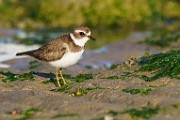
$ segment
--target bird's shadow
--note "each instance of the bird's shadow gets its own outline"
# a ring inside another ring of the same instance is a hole
[[[30,72],[29,73],[40,77],[52,79],[56,78],[54,77],[56,76],[52,73],[45,73],[32,71]],[[7,72],[1,72],[1,74],[7,77],[11,77],[20,75],[22,74],[17,74],[9,71]],[[28,74],[28,73],[27,73],[27,74]]]
[[[11,72],[2,72],[1,74],[7,77],[18,75],[20,74],[16,74]]]
[[[57,87],[58,87],[56,83],[56,82],[55,78],[54,80],[55,76],[53,73],[47,73],[37,72],[33,72],[34,75],[45,78],[46,78],[50,79],[43,82],[43,83],[47,84],[48,83],[52,83]]]
[[[48,73],[36,72],[33,71],[33,74],[40,77],[47,78],[51,78],[51,79],[55,78],[55,75],[52,73]]]
[[[45,78],[50,78],[51,79],[55,78],[55,75],[52,73],[45,73],[32,71],[30,72],[28,73],[30,73],[37,76]],[[16,75],[20,75],[21,74],[17,74],[10,72],[2,72],[1,74],[7,77],[16,76]]]

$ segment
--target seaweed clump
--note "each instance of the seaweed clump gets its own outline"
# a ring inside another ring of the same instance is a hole
[[[20,74],[15,74],[9,71],[10,72],[0,72],[1,76],[2,74],[3,76],[0,80],[1,81],[6,83],[16,81],[22,81],[29,80],[34,81],[35,79],[34,74],[33,76],[33,72],[26,73]]]
[[[58,114],[52,117],[54,119],[58,118],[71,117],[79,117],[79,115],[74,113],[70,113],[68,114]]]
[[[151,77],[148,77],[145,75],[138,76],[141,78],[146,80],[147,81],[151,81],[164,77],[168,77],[178,79],[180,79],[180,50],[173,50],[165,53],[161,53],[153,55],[148,56],[144,56],[140,59],[138,63],[140,66],[139,71],[149,71],[154,73],[156,74]]]
[[[123,114],[128,114],[133,118],[140,118],[147,119],[157,114],[158,114],[159,108],[155,107],[156,108],[152,108],[142,107],[144,108],[139,109],[141,110],[133,108],[132,109],[128,109],[120,113]]]
[[[113,116],[116,116],[120,114],[128,114],[133,118],[138,118],[147,119],[152,117],[156,115],[156,113],[157,115],[160,109],[157,107],[152,108],[146,107],[142,107],[141,109],[137,109],[133,108],[127,109],[123,111],[109,111],[109,114]]]

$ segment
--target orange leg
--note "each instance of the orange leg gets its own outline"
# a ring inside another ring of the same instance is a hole
[[[63,76],[62,72],[62,68],[59,69],[61,78],[62,78],[63,84],[64,86],[66,83],[66,82]]]
[[[59,80],[59,76],[58,78],[59,74],[59,70],[57,68],[56,72],[55,77],[56,75],[57,86],[60,87],[61,86]]]

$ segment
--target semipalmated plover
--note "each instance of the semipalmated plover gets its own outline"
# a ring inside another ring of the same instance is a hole
[[[33,57],[37,59],[48,63],[54,67],[56,67],[56,72],[55,74],[57,82],[57,86],[60,87],[61,85],[59,81],[59,72],[62,79],[63,85],[67,83],[66,82],[62,74],[62,68],[65,68],[74,64],[77,63],[84,51],[86,42],[89,40],[95,40],[95,38],[91,36],[91,32],[89,28],[85,26],[81,26],[74,28],[74,31],[69,34],[63,35],[56,38],[52,40],[38,49],[35,50],[18,53],[16,54],[17,56],[22,55],[28,55]]]

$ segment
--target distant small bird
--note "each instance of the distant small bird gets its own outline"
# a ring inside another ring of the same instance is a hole
[[[137,62],[137,58],[135,57],[130,57],[132,58],[128,59],[129,60],[124,63],[130,68],[131,71],[132,65],[133,65]]]
[[[83,53],[85,49],[85,45],[88,40],[95,40],[95,38],[91,36],[91,32],[89,28],[85,26],[81,26],[74,28],[74,31],[69,34],[63,35],[58,37],[53,40],[52,40],[38,49],[35,50],[18,53],[16,54],[17,56],[24,55],[28,55],[33,57],[37,59],[48,63],[54,67],[56,67],[56,72],[55,74],[57,82],[57,86],[60,87],[61,85],[59,81],[59,72],[62,79],[63,85],[67,84],[66,83],[65,79],[63,77],[62,72],[62,68],[65,68],[74,64],[77,63]]]

